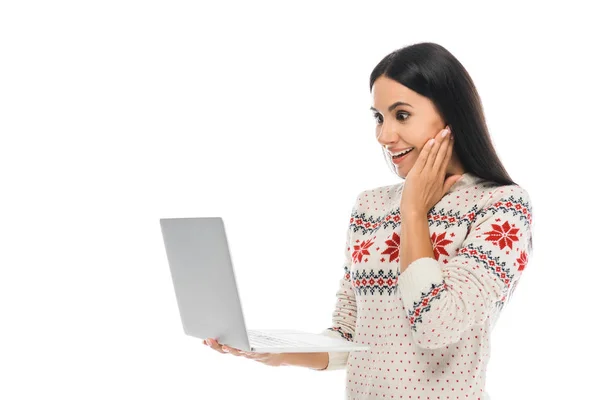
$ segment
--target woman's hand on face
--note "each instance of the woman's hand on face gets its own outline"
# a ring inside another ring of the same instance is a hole
[[[244,351],[220,344],[214,339],[209,338],[203,341],[204,344],[209,346],[213,349],[223,354],[230,354],[238,357],[241,356],[271,366],[284,366],[285,353],[264,353],[248,352]]]
[[[451,186],[457,182],[461,177],[461,175],[453,175],[445,178],[446,170],[451,157],[454,142],[448,126],[432,139],[427,142],[422,149],[416,162],[407,175],[402,191],[401,206],[401,214],[412,214],[427,215],[428,211],[447,193]],[[446,129],[448,134],[444,136],[443,134]]]

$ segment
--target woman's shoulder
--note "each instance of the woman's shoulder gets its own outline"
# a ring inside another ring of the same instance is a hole
[[[481,197],[487,199],[486,203],[493,202],[502,199],[509,198],[520,199],[524,201],[530,201],[530,196],[526,189],[522,186],[516,183],[504,184],[493,181],[479,176],[472,173],[466,173],[463,185],[458,187],[461,189],[465,189],[480,193]]]
[[[376,209],[378,205],[385,209],[387,204],[396,203],[404,182],[399,183],[381,186],[371,187],[363,190],[359,192],[356,198],[356,205],[362,207],[366,207],[370,209],[372,204]]]
[[[533,207],[531,198],[528,191],[522,186],[516,183],[508,184],[500,184],[486,181],[485,194],[482,194],[482,204],[480,204],[476,213],[481,218],[486,218],[489,214],[494,215],[499,213],[512,221],[520,220],[526,223],[526,225],[531,225],[533,216]]]
[[[512,184],[490,184],[488,191],[487,205],[492,205],[497,202],[506,202],[510,205],[512,203],[519,203],[530,208],[531,198],[528,191],[521,185],[514,183]]]

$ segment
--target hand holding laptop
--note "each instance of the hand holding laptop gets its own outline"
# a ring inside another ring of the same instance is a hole
[[[244,317],[223,220],[221,217],[193,217],[191,218],[161,218],[160,224],[182,324],[185,334],[201,339],[219,337],[221,341],[235,347],[230,350],[231,354],[257,360],[268,365],[295,365],[320,368],[325,365],[329,352],[365,351],[370,349],[370,345],[354,342],[343,337],[331,327],[324,333],[314,333],[291,329],[247,329]],[[225,354],[222,346],[215,341],[211,348]]]
[[[223,345],[221,345],[214,339],[208,339],[203,340],[204,344],[219,352],[223,354],[229,353],[235,356],[242,356],[262,363],[271,366],[281,366],[286,365],[284,361],[286,357],[286,353],[268,353],[248,352],[237,349]]]

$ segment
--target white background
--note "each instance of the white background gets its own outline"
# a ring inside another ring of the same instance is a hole
[[[487,388],[493,400],[588,398],[597,397],[598,321],[598,198],[592,195],[597,186],[598,102],[597,20],[584,2],[521,4],[459,3],[417,6],[412,2],[365,2],[359,7],[343,2],[101,1],[0,2],[0,325],[0,399],[167,399],[252,398],[270,399],[343,398],[344,371],[318,372],[296,367],[273,367],[213,351],[183,333],[159,226],[162,217],[222,216],[226,222],[247,323],[250,328],[296,328],[317,333],[330,326],[338,281],[341,276],[345,235],[350,210],[359,191],[400,182],[387,166],[375,137],[368,83],[370,72],[387,53],[409,44],[433,40],[450,50],[469,71],[480,93],[494,144],[511,177],[531,194],[534,210],[534,252],[519,287],[493,333]]]

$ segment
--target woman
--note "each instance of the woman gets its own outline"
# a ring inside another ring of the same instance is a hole
[[[495,152],[487,128],[479,96],[471,79],[461,63],[442,46],[432,43],[419,43],[395,51],[384,58],[375,68],[370,77],[377,140],[381,145],[385,156],[403,182],[363,191],[358,195],[352,211],[347,237],[346,258],[331,327],[321,334],[370,345],[370,351],[293,354],[258,354],[223,348],[213,340],[207,343],[216,350],[250,358],[271,365],[297,365],[319,370],[347,369],[346,397],[354,399],[398,398],[445,399],[489,399],[485,390],[486,370],[490,355],[490,335],[501,310],[509,300],[522,274],[532,250],[532,208],[528,193],[511,179]]]

